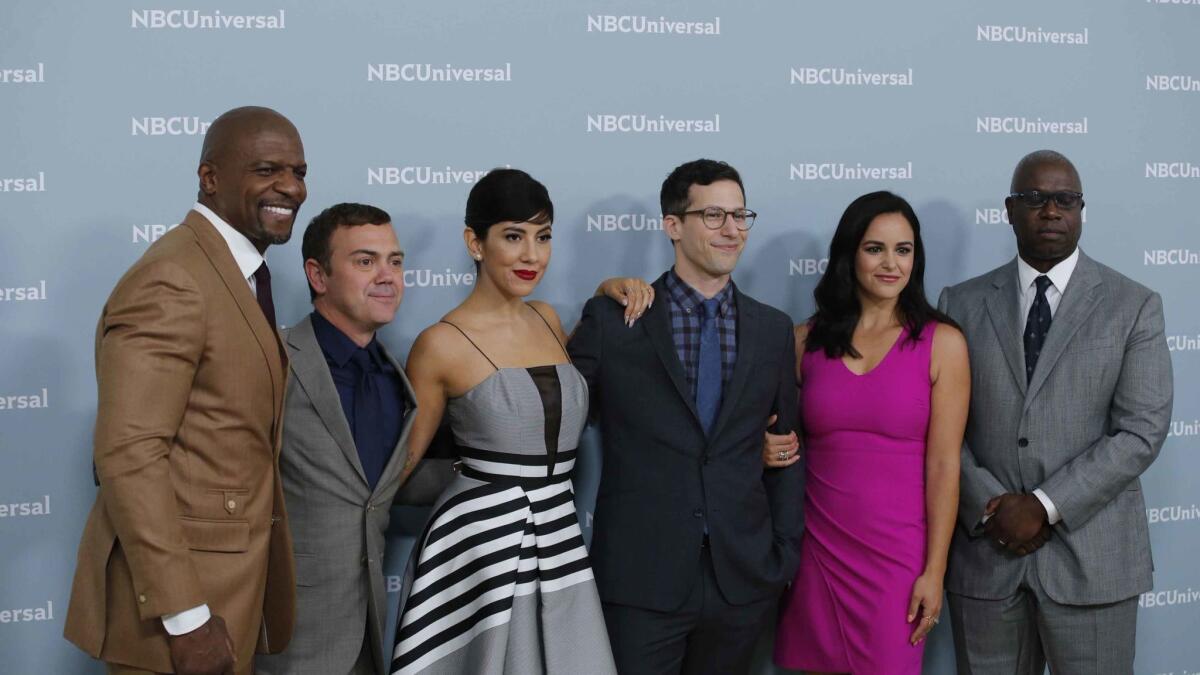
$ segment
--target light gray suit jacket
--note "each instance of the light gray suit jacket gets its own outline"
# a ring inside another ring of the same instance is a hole
[[[1152,588],[1152,559],[1140,476],[1157,456],[1169,428],[1173,391],[1171,362],[1165,339],[1161,297],[1156,293],[1082,254],[1058,307],[1030,382],[1026,382],[1016,259],[991,272],[943,290],[938,306],[963,328],[970,352],[972,395],[963,449],[959,524],[951,548],[946,587],[951,592],[982,599],[999,599],[1014,595],[1028,565],[1033,565],[1046,594],[1061,604],[1101,604],[1129,598]],[[1046,546],[1025,558],[1001,551],[978,527],[988,500],[1003,493],[1029,493],[1037,487],[1045,492],[1062,516]]]
[[[383,637],[388,611],[383,562],[390,507],[397,496],[400,474],[407,457],[407,440],[416,410],[415,395],[403,370],[391,355],[387,356],[401,377],[408,409],[399,440],[373,492],[368,485],[333,379],[314,333],[310,317],[306,317],[284,334],[292,371],[286,395],[280,469],[294,542],[297,587],[296,626],[290,646],[280,655],[256,659],[256,671],[263,674],[312,675],[344,675],[352,671],[364,642],[364,631],[368,631],[376,673],[386,674],[391,641]],[[431,503],[437,492],[422,496],[432,481],[421,469],[413,474],[399,499]]]

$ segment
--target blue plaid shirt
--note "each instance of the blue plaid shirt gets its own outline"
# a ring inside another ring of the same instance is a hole
[[[689,383],[691,394],[695,400],[699,357],[701,324],[703,311],[699,306],[706,298],[679,278],[672,267],[665,276],[664,282],[668,292],[668,304],[675,347]],[[737,311],[734,292],[734,285],[731,280],[715,297],[718,301],[718,334],[721,350],[723,387],[727,386],[737,358],[736,332],[737,328]]]

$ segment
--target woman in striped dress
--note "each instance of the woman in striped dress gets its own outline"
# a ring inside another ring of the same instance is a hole
[[[548,304],[524,301],[540,281],[550,257],[550,237],[553,207],[545,187],[521,170],[495,169],[474,186],[468,199],[464,240],[479,270],[471,296],[415,340],[407,367],[418,401],[405,476],[417,463],[445,414],[461,452],[461,470],[436,504],[408,568],[392,662],[392,673],[538,674],[615,673],[599,599],[575,510],[570,479],[578,440],[587,416],[587,387],[562,348],[565,338],[558,317]]]

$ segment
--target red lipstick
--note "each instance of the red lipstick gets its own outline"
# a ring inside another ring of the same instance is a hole
[[[520,278],[526,281],[530,281],[536,278],[538,272],[531,270],[514,270],[514,274],[515,274]]]

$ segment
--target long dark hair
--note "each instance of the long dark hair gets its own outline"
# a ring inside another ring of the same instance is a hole
[[[913,264],[908,283],[899,295],[896,310],[907,334],[906,342],[919,342],[922,330],[931,321],[956,325],[950,318],[933,307],[926,298],[923,280],[925,265],[925,251],[921,237],[919,221],[911,206],[905,199],[888,191],[877,191],[859,197],[848,206],[841,218],[830,244],[827,268],[813,291],[817,310],[810,319],[805,348],[807,352],[822,350],[829,358],[839,358],[846,354],[858,359],[862,355],[852,346],[852,338],[861,314],[855,263],[858,248],[871,222],[880,215],[897,212],[906,219],[912,228],[914,241]]]

